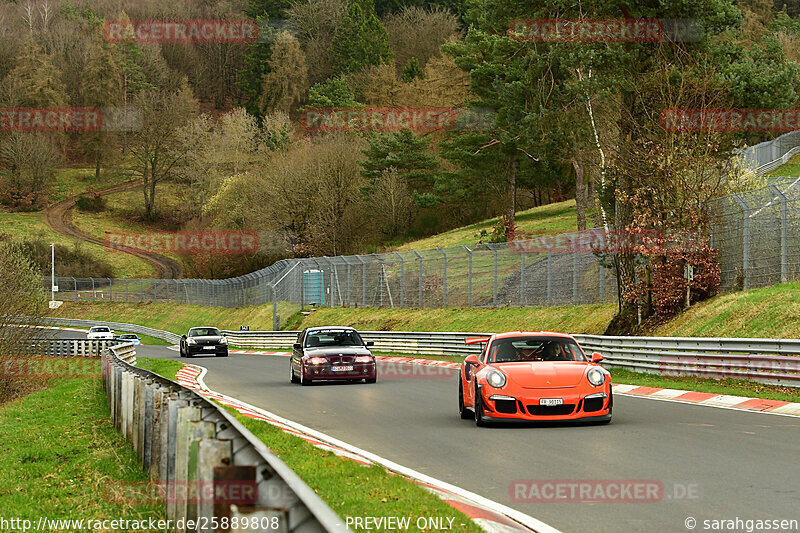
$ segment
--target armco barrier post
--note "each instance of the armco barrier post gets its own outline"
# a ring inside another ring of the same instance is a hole
[[[181,409],[187,407],[189,402],[178,395],[177,399],[171,399],[168,409],[168,440],[166,450],[166,466],[164,480],[168,497],[166,507],[167,518],[174,520],[175,512],[174,499],[176,462],[176,451],[178,447],[177,435],[178,423],[178,415]],[[173,491],[173,497],[169,499],[170,491]]]
[[[151,405],[149,413],[149,424],[148,439],[146,443],[146,451],[145,456],[147,460],[142,466],[152,480],[158,477],[153,473],[159,461],[160,447],[160,438],[161,426],[160,422],[162,402],[164,394],[164,389],[155,382],[152,387],[152,394]]]
[[[202,439],[213,439],[216,432],[216,423],[207,420],[191,421],[190,428],[189,438],[186,444],[187,454],[186,490],[182,491],[187,497],[183,499],[178,509],[178,516],[185,516],[187,520],[191,520],[196,523],[198,512],[198,498],[203,496],[198,489],[198,470],[199,444]]]
[[[169,423],[168,418],[170,398],[174,395],[166,388],[162,388],[161,392],[159,405],[156,408],[157,423],[153,435],[153,444],[152,459],[150,467],[150,479],[162,481],[166,480],[166,472],[168,441],[168,433]]]
[[[153,429],[154,399],[156,386],[151,379],[145,378],[144,385],[144,398],[142,442],[141,444],[142,452],[142,464],[144,471],[148,472],[151,459],[151,448]]]
[[[174,449],[174,467],[171,472],[172,476],[167,482],[166,501],[167,518],[174,521],[186,515],[186,501],[187,477],[189,453],[189,446],[192,430],[192,421],[199,421],[201,414],[200,408],[188,405],[177,409],[176,416],[176,430],[174,443],[170,447]]]
[[[204,489],[214,484],[214,468],[229,465],[232,457],[232,440],[226,440],[209,438],[200,440],[198,444],[197,477],[200,487]],[[197,518],[208,518],[207,528],[201,529],[199,533],[212,533],[211,520],[214,515],[214,503],[216,499],[216,490],[213,490],[215,497],[210,501],[204,497],[200,499],[197,508]]]
[[[141,432],[141,416],[143,407],[142,380],[138,375],[133,375],[133,404],[132,422],[131,443],[137,454],[138,459],[141,460],[140,436]]]

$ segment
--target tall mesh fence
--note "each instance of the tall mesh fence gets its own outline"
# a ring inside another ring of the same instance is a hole
[[[601,230],[561,235],[556,246],[538,240],[495,243],[377,254],[282,260],[267,268],[239,277],[220,280],[190,279],[129,279],[57,277],[58,299],[80,301],[88,300],[124,302],[170,302],[229,307],[275,304],[277,314],[285,316],[304,306],[399,307],[425,308],[570,305],[615,301],[616,289],[613,273],[600,265],[591,248],[579,245],[588,236],[595,238]]]
[[[721,272],[721,289],[725,291],[768,286],[776,283],[800,279],[800,178],[788,178],[784,177],[765,187],[720,198],[712,202],[713,211],[716,215],[712,236],[713,246],[718,249]]]
[[[800,152],[800,131],[794,131],[782,135],[772,140],[743,148],[739,153],[742,162],[744,167],[749,170],[754,171],[758,176],[772,171],[784,164],[795,154]]]
[[[275,318],[273,326],[305,306],[326,306],[414,308],[527,306],[558,306],[612,302],[618,297],[614,270],[602,266],[599,257],[586,242],[604,233],[600,229],[543,239],[376,254],[282,260],[266,268],[240,277],[218,280],[192,279],[130,279],[57,277],[56,282],[59,300],[133,302],[169,302],[230,307],[273,304]],[[710,205],[713,216],[711,244],[717,249],[721,272],[721,292],[758,287],[800,279],[800,178],[783,177],[762,188],[713,200]],[[50,278],[45,278],[44,287],[49,290]]]

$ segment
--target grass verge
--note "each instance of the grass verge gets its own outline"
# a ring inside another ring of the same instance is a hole
[[[765,177],[782,177],[787,176],[789,177],[800,176],[800,154],[791,157],[789,161],[771,172],[766,174]]]
[[[0,411],[0,448],[5,451],[0,455],[0,508],[6,518],[15,517],[36,521],[43,516],[53,519],[120,519],[141,520],[150,518],[165,519],[163,505],[130,505],[113,502],[110,496],[111,484],[139,483],[148,481],[131,447],[112,425],[101,383],[98,379],[52,379],[50,387],[4,405]],[[81,528],[68,527],[73,532]]]
[[[57,243],[69,247],[79,246],[96,259],[108,262],[113,267],[115,276],[121,278],[152,277],[154,271],[147,263],[132,255],[106,248],[96,244],[80,241],[55,232],[45,223],[42,212],[24,213],[8,213],[0,212],[0,232],[8,234],[18,240],[31,240],[40,237],[49,243]],[[64,291],[70,288],[65,286]]]
[[[243,325],[249,325],[251,330],[272,330],[272,305],[244,307],[232,309],[228,308],[158,302],[141,303],[127,302],[81,302],[65,301],[63,305],[51,315],[55,317],[111,321],[131,323],[168,331],[178,334],[186,333],[191,326],[213,326],[221,329],[236,330]],[[277,307],[281,317],[291,317],[300,307],[282,303]]]
[[[567,307],[533,307],[519,308],[511,307],[491,309],[459,308],[431,309],[321,308],[308,315],[296,315],[289,320],[285,329],[301,329],[307,327],[323,325],[346,325],[365,330],[490,332],[525,330],[541,330],[564,331],[572,333],[602,334],[616,311],[616,306],[612,304],[598,304]]]
[[[724,294],[697,304],[670,321],[652,331],[652,335],[657,336],[726,337],[753,338],[800,338],[800,283],[794,282],[762,288]]]
[[[534,236],[545,235],[553,235],[577,230],[576,207],[574,199],[533,208],[517,213],[516,218],[518,232]],[[490,233],[499,220],[494,218],[403,244],[394,248],[398,251],[405,251],[466,245],[475,245],[478,241],[481,230],[485,230]]]
[[[141,357],[137,356],[136,361],[136,367],[155,373],[173,381],[177,381],[177,372],[185,365],[178,361],[167,359]]]

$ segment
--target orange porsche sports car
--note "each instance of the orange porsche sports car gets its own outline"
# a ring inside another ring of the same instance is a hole
[[[575,339],[569,335],[551,332],[510,332],[478,338],[467,338],[467,344],[484,344],[481,354],[468,356],[461,365],[459,381],[459,410],[462,419],[474,418],[479,427],[490,421],[520,421],[581,420],[607,423],[611,421],[613,400],[610,373],[598,364],[602,356],[595,352],[589,360]]]

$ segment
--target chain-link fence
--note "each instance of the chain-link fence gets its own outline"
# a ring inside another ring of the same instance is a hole
[[[746,147],[740,151],[740,156],[744,168],[752,171],[757,175],[762,175],[772,171],[784,164],[794,155],[800,152],[800,131],[793,131],[780,136],[772,140],[763,142],[756,145]]]
[[[711,203],[716,216],[712,237],[712,245],[718,249],[721,272],[721,291],[727,291],[739,288],[743,289],[766,286],[781,282],[800,279],[800,178],[787,178],[783,177],[766,187],[717,199]]]
[[[285,316],[304,306],[403,307],[436,308],[447,307],[543,306],[585,304],[612,301],[616,298],[616,285],[612,272],[602,267],[593,251],[592,243],[604,242],[606,233],[601,230],[590,230],[543,240],[517,241],[513,243],[492,243],[392,253],[283,260],[269,267],[244,276],[222,280],[172,279],[56,278],[59,299],[77,301],[90,300],[124,302],[154,301],[232,307],[274,303],[276,314]]]
[[[495,243],[378,254],[281,260],[270,267],[239,277],[220,280],[176,279],[55,278],[59,299],[76,301],[171,302],[228,307],[273,304],[273,328],[277,329],[281,316],[287,317],[306,306],[399,307],[425,308],[576,305],[615,301],[618,293],[613,270],[604,267],[587,242],[607,234],[599,230],[561,235],[552,239]],[[719,252],[723,291],[768,285],[800,277],[800,178],[779,178],[771,186],[714,200],[711,207],[716,216],[711,243]],[[760,174],[775,169],[800,150],[800,132],[791,132],[770,141],[746,148],[741,153],[746,167]],[[44,283],[49,290],[49,277]]]

